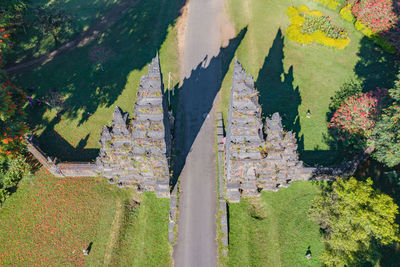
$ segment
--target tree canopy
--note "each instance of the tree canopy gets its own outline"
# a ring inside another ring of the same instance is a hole
[[[394,222],[398,213],[398,207],[390,196],[378,192],[372,187],[373,183],[371,179],[364,181],[359,181],[354,178],[349,178],[348,180],[340,179],[334,182],[331,186],[324,189],[321,194],[313,200],[310,216],[319,224],[324,233],[324,240],[326,249],[321,258],[323,263],[328,266],[358,266],[368,262],[374,262],[380,257],[377,248],[378,245],[386,245],[399,240],[399,226]]]

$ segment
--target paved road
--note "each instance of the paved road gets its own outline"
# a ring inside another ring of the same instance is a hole
[[[185,43],[184,58],[183,62],[185,79],[180,92],[180,101],[179,114],[181,123],[177,141],[183,144],[181,158],[183,168],[180,174],[180,184],[178,234],[177,244],[174,249],[174,261],[176,267],[201,267],[216,266],[217,256],[216,230],[217,194],[217,179],[215,157],[215,123],[213,105],[215,98],[221,84],[221,62],[220,57],[216,57],[220,50],[221,39],[220,32],[220,15],[223,9],[223,0],[189,0],[189,15]]]

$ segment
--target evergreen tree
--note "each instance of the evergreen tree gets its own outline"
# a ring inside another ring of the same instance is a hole
[[[389,94],[391,98],[391,103],[388,108],[385,109],[374,130],[373,136],[375,140],[375,145],[376,151],[374,154],[375,159],[383,163],[389,167],[393,167],[400,164],[400,80],[394,89],[389,90]]]

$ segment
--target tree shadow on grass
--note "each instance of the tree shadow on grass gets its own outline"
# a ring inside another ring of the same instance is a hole
[[[67,54],[61,55],[49,63],[39,66],[34,69],[18,73],[15,77],[24,88],[35,87],[35,98],[42,98],[48,91],[54,88],[59,88],[59,92],[68,96],[64,103],[65,109],[62,118],[72,121],[78,119],[78,127],[90,118],[85,114],[93,114],[100,108],[113,106],[124,89],[134,93],[137,89],[137,84],[128,83],[128,77],[132,71],[141,70],[150,62],[165,40],[170,26],[174,24],[180,14],[180,10],[185,1],[179,0],[165,2],[156,0],[146,0],[141,2],[133,8],[129,10],[123,18],[111,27],[97,40],[85,46],[77,48]],[[60,121],[56,117],[49,119],[44,118],[44,113],[50,109],[41,107],[28,111],[31,128],[40,127],[44,130],[38,141],[43,144],[42,148],[46,153],[62,158],[66,155],[61,151],[66,144],[64,139],[59,137],[53,128]],[[104,66],[105,71],[102,71],[89,61],[88,56],[94,45],[98,45],[109,48],[115,54]],[[68,150],[71,155],[66,158],[88,160],[93,158],[94,152],[84,153],[80,150],[75,148]],[[88,133],[99,132],[103,122],[96,122],[87,123]],[[128,100],[133,108],[134,97]],[[105,125],[110,118],[101,118]],[[69,130],[73,133],[74,129],[71,125]]]
[[[236,50],[239,46],[247,31],[247,27],[240,31],[235,38],[230,40],[228,46],[224,48],[220,48],[218,55],[210,59],[205,57],[203,61],[198,64],[196,68],[192,70],[190,76],[184,80],[179,90],[179,98],[177,118],[178,122],[175,127],[176,131],[174,139],[173,177],[171,183],[173,189],[182,171],[191,148],[206,118],[203,114],[208,114],[212,109],[215,98],[221,87],[223,79],[228,71]]]
[[[298,87],[294,88],[293,83],[294,79],[293,74],[294,71],[293,66],[290,66],[287,73],[285,72],[283,63],[284,59],[284,38],[282,35],[281,29],[279,29],[263,65],[258,74],[258,78],[255,85],[260,94],[260,103],[262,106],[263,117],[271,116],[274,112],[279,112],[282,118],[282,122],[285,129],[296,133],[300,152],[304,147],[303,136],[299,136],[301,128],[299,120],[298,108],[302,101]]]
[[[368,92],[376,89],[377,87],[382,88],[393,88],[395,80],[396,81],[399,68],[399,60],[398,56],[386,52],[365,36],[360,42],[360,48],[358,53],[359,59],[354,68],[357,79],[346,83],[342,86],[342,89],[337,91],[335,97],[330,98],[335,101],[331,103],[330,109],[326,116],[328,122],[330,121],[341,102],[343,103],[346,98],[359,92]],[[327,135],[324,137],[325,141],[329,146],[331,151],[341,151],[340,156],[343,160],[349,160],[362,150],[362,147],[366,147],[366,139],[361,136],[353,135],[351,137],[353,141],[344,143],[339,137],[337,131],[329,130]]]
[[[360,49],[358,53],[360,59],[355,66],[354,71],[359,79],[362,81],[362,87],[364,92],[374,90],[378,87],[383,88],[393,88],[396,77],[398,73],[399,65],[399,60],[398,56],[388,53],[378,46],[372,41],[365,36],[360,42]]]

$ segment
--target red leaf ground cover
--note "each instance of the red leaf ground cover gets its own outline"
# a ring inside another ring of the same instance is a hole
[[[0,211],[0,266],[83,266],[85,262],[85,257],[82,252],[97,235],[99,219],[110,206],[115,206],[115,195],[109,185],[99,178],[56,178],[42,168],[32,180],[23,180],[18,190],[6,203]]]

